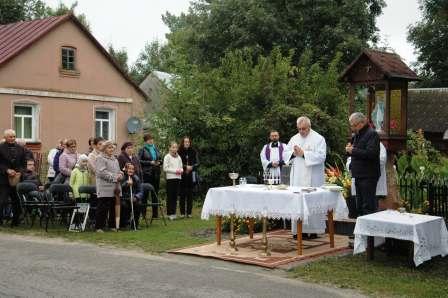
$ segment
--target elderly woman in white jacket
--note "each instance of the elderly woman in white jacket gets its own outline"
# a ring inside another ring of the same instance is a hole
[[[384,145],[380,142],[380,165],[381,175],[378,181],[376,189],[376,196],[381,197],[387,196],[387,184],[386,169],[387,155],[387,151]],[[352,196],[356,196],[355,182],[355,178],[352,178],[351,191]],[[348,170],[350,168],[351,158],[352,157],[348,157],[346,165]]]

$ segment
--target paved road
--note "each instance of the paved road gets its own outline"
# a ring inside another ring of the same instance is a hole
[[[91,297],[261,297],[359,297],[356,293],[304,283],[296,280],[285,278],[285,272],[280,270],[271,270],[208,259],[170,255],[154,256],[132,251],[100,247],[90,244],[66,242],[62,240],[9,235],[0,233],[0,297],[58,297],[62,296]]]

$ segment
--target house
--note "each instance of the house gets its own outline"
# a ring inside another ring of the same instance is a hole
[[[152,71],[140,84],[139,86],[143,91],[151,100],[150,106],[152,111],[156,111],[161,109],[162,103],[163,90],[170,89],[172,88],[173,81],[176,77],[172,74],[160,71]]]
[[[78,141],[79,153],[87,150],[89,137],[98,136],[115,140],[120,144],[129,138],[126,124],[129,118],[134,117],[143,118],[149,100],[144,92],[125,74],[114,60],[87,29],[81,24],[73,14],[61,15],[44,19],[0,25],[0,130],[11,128],[15,129],[18,138],[24,139],[33,150],[44,152],[53,147],[59,138],[72,138]]]
[[[418,89],[408,89],[408,128],[414,130],[422,129],[424,132],[425,138],[431,141],[435,147],[443,152],[448,153],[448,88],[422,88]]]

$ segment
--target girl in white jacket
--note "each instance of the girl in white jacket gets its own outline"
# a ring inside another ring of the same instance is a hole
[[[177,200],[181,178],[183,171],[183,166],[181,157],[177,154],[178,148],[178,144],[175,142],[171,142],[169,149],[169,153],[165,155],[163,163],[163,169],[166,174],[166,181],[167,203],[167,213],[170,220],[174,220],[176,218]]]

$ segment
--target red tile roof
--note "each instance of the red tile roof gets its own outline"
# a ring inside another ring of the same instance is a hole
[[[398,54],[376,50],[370,49],[365,49],[344,71],[340,77],[342,78],[346,76],[352,68],[363,55],[366,55],[369,59],[373,63],[382,71],[387,78],[399,78],[411,80],[419,80],[417,74],[413,71],[403,62]]]
[[[61,16],[51,17],[44,19],[20,22],[3,25],[0,25],[0,65],[8,61],[19,54],[22,51],[30,46],[55,27],[62,22],[70,18],[70,14]]]
[[[0,25],[0,68],[4,64],[18,55],[24,50],[33,45],[33,43],[37,41],[59,25],[70,19],[80,30],[84,32],[97,48],[122,75],[146,100],[149,100],[147,96],[139,87],[121,68],[117,63],[104,48],[86,28],[79,21],[72,13],[66,14],[66,15],[50,17],[43,19],[29,21],[25,21],[3,25]]]

